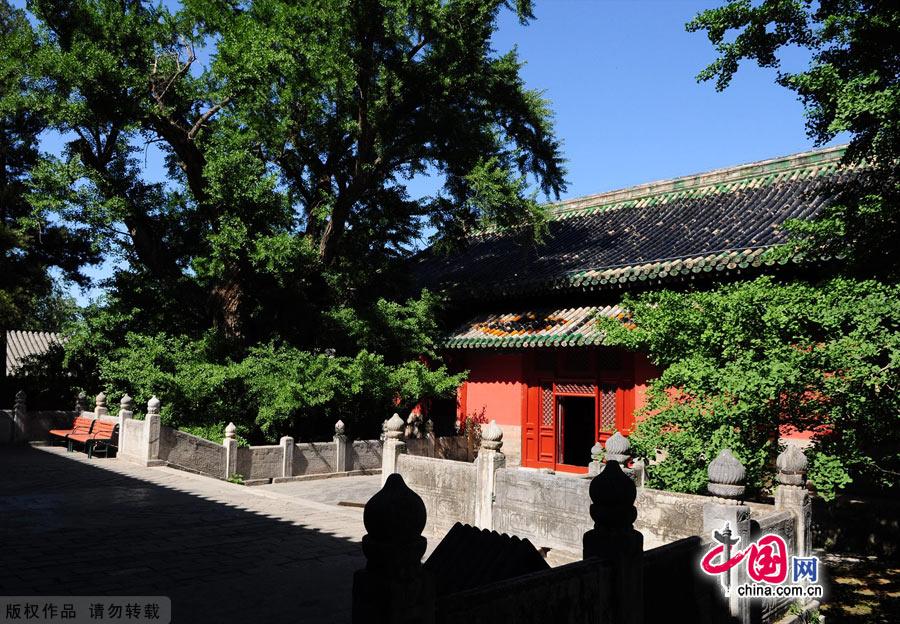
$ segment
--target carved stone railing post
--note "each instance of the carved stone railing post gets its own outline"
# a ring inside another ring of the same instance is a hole
[[[751,526],[750,519],[750,508],[742,503],[741,499],[745,492],[746,469],[734,456],[729,449],[723,449],[709,465],[707,490],[714,496],[703,508],[704,537],[713,541],[725,540],[734,547],[740,549],[746,548],[750,541]],[[740,624],[749,624],[751,617],[750,608],[752,601],[737,597],[737,592],[730,589],[749,581],[745,566],[740,565],[733,567],[721,576],[723,586],[727,594],[730,613]]]
[[[591,500],[590,515],[594,522],[594,528],[585,533],[583,539],[583,555],[585,559],[596,557],[612,563],[615,573],[613,592],[613,616],[610,621],[625,624],[643,624],[643,536],[632,527],[638,513],[635,504],[637,493],[634,483],[622,470],[618,461],[607,459],[604,470],[591,481],[589,491]]]
[[[404,429],[405,424],[403,420],[396,412],[385,424],[385,439],[382,456],[382,486],[386,483],[389,475],[397,472],[398,457],[407,452],[407,447],[403,439]]]
[[[775,509],[791,511],[795,516],[796,540],[796,555],[800,557],[809,556],[811,549],[811,500],[806,485],[807,459],[802,450],[793,445],[788,445],[784,451],[778,457],[776,463],[778,469],[777,480],[779,484],[775,491]]]
[[[105,393],[101,391],[95,398],[95,404],[94,413],[95,417],[99,417],[108,416],[107,402],[107,398]]]
[[[14,399],[12,441],[26,441],[28,437],[27,395],[23,390],[19,390],[15,395]]]
[[[435,589],[433,577],[422,567],[422,559],[428,543],[422,534],[426,521],[426,508],[421,498],[407,486],[399,474],[389,474],[382,489],[367,502],[362,516],[367,533],[362,538],[362,546],[366,559],[366,568],[356,572],[353,579],[352,620],[355,624],[432,624],[435,620]],[[403,423],[400,419],[401,434]]]
[[[145,419],[146,453],[147,453],[145,458],[147,465],[159,465],[159,460],[160,440],[161,430],[160,401],[156,396],[152,396],[147,405],[147,411]]]
[[[476,473],[476,495],[474,515],[474,523],[476,527],[493,530],[493,518],[492,514],[495,491],[495,475],[497,470],[505,466],[505,455],[501,452],[503,433],[495,421],[491,420],[489,424],[482,428],[480,450],[475,461]]]
[[[590,453],[592,461],[589,463],[588,470],[588,474],[596,476],[601,472],[603,463],[604,451],[602,444],[599,441],[591,448]]]
[[[434,433],[434,422],[429,418],[423,422],[424,439],[426,440],[426,447],[427,449],[426,456],[434,458],[436,456],[436,437]]]
[[[119,426],[118,443],[118,454],[123,454],[127,452],[124,447],[125,445],[125,421],[133,419],[133,411],[134,403],[132,398],[126,393],[122,398],[120,402],[120,407],[118,415]]]
[[[342,420],[338,420],[335,424],[335,428],[333,437],[333,441],[335,446],[335,465],[334,470],[337,472],[346,472],[351,469],[349,448],[347,436],[345,432],[345,424]]]
[[[236,428],[232,421],[225,427],[225,436],[223,440],[223,445],[225,449],[225,471],[224,478],[227,479],[237,473],[237,458],[238,444],[236,438]]]
[[[293,476],[293,458],[295,446],[294,438],[290,436],[282,436],[279,441],[282,451],[281,477],[284,478]]]
[[[605,447],[605,458],[607,461],[612,460],[617,462],[623,467],[627,467],[631,457],[631,444],[627,437],[623,436],[620,432],[617,431],[607,439]]]
[[[81,416],[85,412],[89,411],[89,406],[87,396],[85,392],[81,391],[78,395],[76,401],[75,412],[76,410],[76,416]]]

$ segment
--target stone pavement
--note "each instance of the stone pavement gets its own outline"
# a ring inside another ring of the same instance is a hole
[[[244,487],[167,468],[144,468],[113,459],[88,459],[81,453],[67,454],[63,448],[1,447],[0,452],[0,595],[166,595],[172,598],[174,623],[230,622],[291,623],[350,621],[352,573],[366,564],[359,543],[364,532],[361,508],[335,504],[341,501],[363,503],[380,487],[380,476],[354,477],[256,487]]]

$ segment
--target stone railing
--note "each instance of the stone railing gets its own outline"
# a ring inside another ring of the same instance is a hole
[[[348,475],[377,473],[382,466],[381,444],[378,440],[350,441],[344,432],[344,425],[340,420],[336,424],[332,442],[301,443],[288,436],[282,437],[278,445],[269,445],[242,447],[238,445],[235,426],[231,423],[224,429],[222,443],[217,443],[160,424],[160,401],[154,397],[148,402],[146,417],[142,420],[132,419],[130,398],[125,396],[119,413],[120,427],[118,458],[147,466],[166,465],[203,475],[224,479],[239,477],[247,484],[254,484]]]
[[[13,410],[0,410],[0,444],[39,442],[45,441],[49,430],[69,426],[76,412],[68,410],[35,410],[29,411],[27,407],[27,397],[24,391],[16,392]]]
[[[693,538],[644,553],[642,535],[634,529],[636,486],[614,460],[609,460],[603,471],[590,482],[589,497],[581,503],[590,510],[592,523],[582,537],[582,560],[557,567],[525,572],[523,549],[536,556],[535,548],[527,542],[503,551],[505,559],[494,558],[506,539],[492,531],[460,531],[447,547],[467,555],[462,560],[457,556],[438,556],[445,544],[439,544],[428,561],[421,562],[428,545],[422,533],[427,524],[426,502],[397,474],[390,474],[383,487],[367,504],[363,516],[366,532],[362,542],[367,567],[355,573],[353,583],[353,623],[490,624],[505,622],[544,624],[548,622],[640,624],[653,621],[661,614],[660,604],[669,609],[665,619],[671,618],[673,606],[683,620],[703,624],[728,621],[727,605],[720,594],[713,592],[710,584],[687,570],[696,563],[700,539]],[[436,582],[436,578],[455,579],[453,590]],[[487,561],[495,566],[491,571],[484,570]],[[679,575],[674,583],[669,574]]]
[[[300,442],[284,436],[277,445],[238,447],[233,423],[226,427],[221,442],[207,440],[161,424],[160,401],[155,396],[148,401],[145,417],[141,420],[134,418],[134,401],[127,393],[120,401],[118,413],[114,416],[110,414],[105,393],[98,393],[91,410],[85,393],[80,393],[73,411],[28,412],[24,392],[18,392],[13,410],[0,410],[0,443],[21,442],[39,443],[49,441],[49,429],[69,427],[75,415],[117,421],[117,458],[147,466],[169,465],[186,471],[222,479],[239,475],[245,483],[254,484],[336,476],[376,473],[382,471],[382,440],[349,440],[343,422],[337,421],[332,441],[327,442]],[[443,459],[466,459],[465,437],[435,437],[429,430],[422,438],[411,440],[412,454]]]
[[[400,421],[388,421],[382,478],[383,484],[391,473],[397,473],[422,500],[427,513],[427,529],[438,537],[457,521],[527,539],[538,547],[573,552],[581,550],[583,535],[592,528],[592,519],[584,503],[594,480],[519,468],[506,468],[502,450],[502,432],[493,422],[484,429],[481,448],[474,465],[408,455]],[[669,492],[643,487],[643,470],[621,471],[637,484],[635,504],[638,514],[633,526],[645,536],[648,547],[657,547],[680,540],[699,539],[705,547],[726,523],[743,544],[749,544],[762,531],[783,536],[791,553],[804,558],[810,551],[809,533],[811,524],[810,499],[804,484],[806,461],[800,450],[791,445],[778,459],[779,482],[774,505],[743,501],[745,469],[726,449],[709,465],[709,496]],[[627,444],[616,439],[617,453],[607,453],[607,464],[596,461],[589,472],[603,475],[611,461],[627,463]],[[731,611],[741,622],[749,617],[749,601],[732,599]],[[788,602],[773,600],[762,605],[767,620],[784,611]],[[736,567],[729,586],[746,582]]]

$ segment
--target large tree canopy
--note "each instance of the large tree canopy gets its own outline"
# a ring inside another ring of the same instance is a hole
[[[33,197],[29,186],[32,172],[39,160],[38,141],[40,133],[45,129],[45,119],[30,106],[26,96],[30,81],[23,65],[36,46],[35,38],[23,11],[13,9],[7,0],[0,0],[0,328],[39,329],[56,329],[67,316],[67,298],[55,283],[49,269],[57,268],[59,277],[67,282],[85,285],[88,279],[79,271],[85,264],[97,260],[91,245],[91,237],[84,232],[57,222],[43,222],[34,219],[29,201]]]
[[[117,261],[106,301],[89,312],[68,346],[71,361],[99,362],[101,379],[114,391],[150,392],[148,362],[171,389],[167,397],[200,414],[215,410],[195,396],[252,397],[266,405],[244,403],[236,409],[255,413],[246,426],[271,436],[288,431],[301,412],[371,402],[371,418],[383,418],[387,403],[452,391],[454,377],[429,374],[420,356],[436,361],[435,299],[428,296],[402,304],[409,293],[403,262],[423,239],[454,246],[475,226],[531,225],[538,235],[544,218],[535,194],[556,197],[564,187],[564,171],[547,101],[524,85],[516,52],[498,53],[490,47],[501,10],[514,10],[524,25],[532,18],[529,0],[257,0],[246,2],[187,0],[177,6],[118,0],[31,0],[28,5],[35,27],[22,20],[14,29],[33,43],[22,63],[24,100],[66,143],[65,154],[36,163],[31,174],[33,221],[91,228],[105,253]],[[425,172],[441,182],[428,197],[411,193],[409,182]],[[165,171],[147,178],[144,163],[156,152],[164,157]],[[254,392],[251,380],[282,379],[280,391]],[[202,369],[210,387],[192,397],[187,387]],[[307,364],[309,382],[299,382],[290,359]],[[345,383],[336,390],[334,367],[343,367]],[[156,355],[140,359],[137,347]]]
[[[182,301],[183,323],[203,328],[210,322],[247,344],[287,331],[303,342],[318,332],[309,320],[329,298],[372,298],[373,287],[390,288],[392,260],[404,255],[430,225],[439,239],[455,240],[478,223],[540,223],[541,215],[534,198],[527,194],[527,179],[552,196],[563,188],[563,168],[546,101],[523,85],[515,52],[495,54],[490,42],[503,1],[374,0],[289,2],[266,0],[242,3],[189,0],[176,12],[146,2],[35,0],[29,5],[40,25],[30,72],[35,81],[31,96],[56,129],[71,134],[67,157],[42,167],[41,188],[50,198],[40,207],[74,222],[91,223],[128,262],[117,276],[120,298],[128,289],[162,301]],[[143,179],[141,166],[148,143],[163,151],[169,171],[164,181]],[[433,197],[411,196],[407,181],[426,171],[442,175],[444,184]],[[530,19],[529,1],[516,5],[522,21]]]

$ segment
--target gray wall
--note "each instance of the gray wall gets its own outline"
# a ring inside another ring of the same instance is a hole
[[[159,459],[166,461],[170,465],[190,471],[223,479],[225,471],[225,448],[221,445],[178,430],[163,426],[160,431]],[[138,424],[143,427],[144,421],[126,421],[126,427],[132,424]],[[130,440],[125,443],[127,449],[136,447],[130,445]]]
[[[282,476],[283,448],[278,445],[239,447],[237,453],[236,472],[246,479],[271,478]]]
[[[427,521],[426,530],[431,530],[438,534],[442,533],[451,527],[457,521],[470,524],[474,523],[476,473],[475,464],[401,454],[398,459],[397,469],[408,486],[416,492],[424,501],[427,512]]]
[[[125,419],[122,427],[119,433],[119,451],[116,457],[141,460],[146,460],[145,422],[143,420]],[[164,446],[161,440],[161,448]]]
[[[321,474],[335,471],[335,443],[296,443],[293,455],[293,475]]]
[[[509,622],[520,624],[549,624],[555,622],[570,622],[574,624],[586,624],[598,622],[610,622],[614,617],[612,606],[613,573],[609,565],[594,560],[576,562],[556,568],[526,575],[441,597],[437,602],[435,610],[436,622],[443,624],[495,624]]]
[[[12,410],[0,410],[0,443],[6,443],[12,441],[14,430],[14,418]]]
[[[537,546],[580,551],[583,534],[594,526],[589,515],[590,498],[588,492],[590,480],[514,468],[499,469],[495,475],[495,500],[493,508],[494,530],[527,538]]]
[[[382,443],[377,440],[356,440],[350,445],[348,466],[350,470],[362,470],[379,471],[382,466]]]

